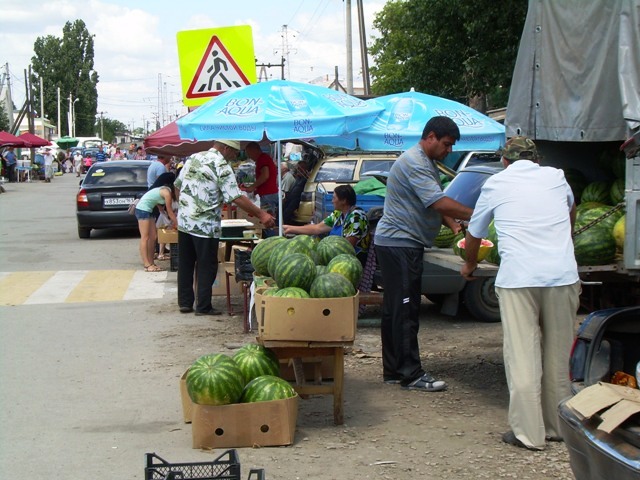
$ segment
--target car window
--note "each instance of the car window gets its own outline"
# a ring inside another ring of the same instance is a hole
[[[93,168],[88,172],[82,185],[138,185],[147,186],[147,166],[141,167],[122,166],[118,167],[102,168],[104,167]]]
[[[395,160],[393,159],[384,160],[380,160],[371,160],[363,161],[361,165],[360,178],[367,175],[367,173],[372,172],[389,172]]]
[[[356,160],[351,161],[325,162],[319,169],[315,177],[315,182],[354,182],[354,175],[356,164]]]

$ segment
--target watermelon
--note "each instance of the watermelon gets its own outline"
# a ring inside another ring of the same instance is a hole
[[[494,246],[492,242],[486,239],[482,239],[480,245],[479,250],[477,256],[477,261],[480,262],[485,259]],[[458,255],[464,260],[466,260],[466,252],[465,247],[466,239],[461,239],[456,244],[458,251]]]
[[[594,208],[606,206],[607,205],[597,202],[584,202],[579,204],[576,208],[576,213],[579,214],[584,211]]]
[[[579,170],[571,168],[566,168],[568,169],[564,169],[565,178],[571,189],[573,193],[576,203],[580,202],[583,191],[587,185],[588,181],[584,174]]]
[[[289,245],[295,245],[299,243],[307,247],[310,252],[315,250],[318,243],[318,238],[314,236],[304,235],[298,235],[289,240]]]
[[[273,296],[277,297],[298,298],[311,298],[307,291],[297,287],[285,287],[287,288],[282,288],[277,291]]]
[[[624,201],[625,195],[625,181],[622,177],[614,181],[611,186],[609,194],[610,196],[611,202],[614,206]]]
[[[328,263],[327,268],[328,272],[334,272],[342,275],[356,287],[359,283],[363,272],[363,268],[361,263],[355,256],[348,254],[340,254],[335,257]]]
[[[274,278],[279,288],[296,287],[300,288],[304,290],[308,290],[316,274],[316,269],[313,260],[307,255],[300,253],[292,253],[284,256],[275,268],[274,274]]]
[[[433,245],[439,248],[450,248],[453,244],[453,240],[455,235],[451,229],[445,225],[441,225],[440,230],[438,234],[434,240]]]
[[[308,256],[311,252],[305,244],[301,242],[293,243],[289,240],[285,240],[287,241],[278,243],[271,253],[267,266],[270,276],[275,278],[275,271],[276,267],[284,257],[284,256],[295,253],[302,253]]]
[[[329,273],[316,277],[311,285],[310,292],[311,297],[316,298],[333,298],[354,296],[356,292],[354,285],[342,275],[337,273],[329,272]]]
[[[262,293],[263,296],[275,296],[275,295],[279,290],[279,288],[277,287],[270,287],[265,290]]]
[[[494,220],[492,220],[488,228],[488,232],[487,239],[494,244],[494,248],[491,249],[485,260],[489,263],[496,265],[500,265],[501,259],[498,249],[498,237],[497,232],[495,226]]]
[[[591,183],[586,186],[582,193],[581,198],[581,202],[595,202],[602,203],[606,205],[610,204],[611,200],[609,194],[609,192],[611,187],[609,183],[604,181],[597,181]]]
[[[186,385],[189,396],[194,403],[205,405],[223,405],[235,403],[239,400],[245,385],[244,375],[234,360],[229,356],[222,354],[210,354],[199,357],[191,366],[186,377]]]
[[[622,216],[615,224],[613,230],[613,234],[616,244],[617,250],[622,252],[624,248],[625,226],[625,216]]]
[[[242,403],[248,403],[268,401],[279,400],[294,397],[296,393],[292,386],[285,380],[273,375],[263,375],[254,379],[247,384],[242,393],[241,400]]]
[[[271,254],[275,247],[282,242],[286,242],[286,238],[274,236],[265,239],[261,241],[256,245],[251,254],[251,262],[256,273],[261,276],[269,276],[268,268],[268,262]]]
[[[328,273],[328,269],[326,265],[316,265],[316,276],[322,275],[323,274]]]
[[[577,215],[574,230],[574,232],[610,211],[614,207],[606,206],[593,208],[582,212]],[[594,226],[602,225],[606,229],[611,232],[613,232],[613,228],[615,224],[624,214],[624,210],[619,210],[602,220]]]
[[[597,265],[602,265],[610,263],[614,260],[616,252],[616,242],[611,231],[600,224],[598,224],[579,234],[574,237],[574,251],[577,263],[582,266]]]
[[[240,369],[244,376],[245,384],[262,375],[273,375],[278,376],[280,371],[280,366],[278,358],[273,351],[261,345],[255,344],[246,344],[237,351],[232,357]]]
[[[613,174],[619,179],[624,179],[626,175],[626,158],[623,152],[620,152],[615,158],[612,162],[611,167]]]
[[[335,235],[330,235],[320,240],[316,248],[318,265],[327,265],[331,259],[340,254],[348,254],[355,255],[355,250],[351,243],[343,237]]]

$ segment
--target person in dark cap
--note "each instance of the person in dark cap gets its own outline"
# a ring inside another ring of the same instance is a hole
[[[538,165],[539,157],[535,143],[527,137],[519,136],[510,139],[500,152],[505,169],[489,178],[483,186],[466,234],[466,260],[460,272],[466,280],[472,280],[481,239],[487,236],[489,224],[494,221],[501,260],[495,283],[504,334],[503,347],[505,370],[510,396],[508,420],[511,429],[502,436],[503,442],[522,448],[541,450],[545,448],[545,440],[561,440],[556,408],[559,402],[570,395],[569,361],[577,309],[579,305],[580,284],[571,236],[575,217],[574,197],[562,170]]]

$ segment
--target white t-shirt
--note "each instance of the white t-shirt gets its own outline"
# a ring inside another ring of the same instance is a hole
[[[54,158],[52,154],[50,153],[46,153],[44,156],[44,164],[47,166],[49,166],[53,164]]]
[[[573,246],[569,213],[574,201],[572,192],[565,179],[563,171],[552,167],[544,167],[527,160],[518,160],[499,173],[487,180],[482,189],[469,225],[469,233],[475,237],[482,238],[487,236],[489,224],[494,217],[501,263],[495,283],[500,288],[546,287],[569,285],[579,280]]]

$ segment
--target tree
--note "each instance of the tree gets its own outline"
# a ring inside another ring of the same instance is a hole
[[[62,39],[51,35],[37,38],[34,44],[34,55],[32,59],[32,73],[31,78],[32,98],[39,99],[40,79],[43,78],[44,116],[55,122],[57,118],[58,86],[60,90],[61,104],[60,112],[62,125],[58,126],[61,133],[70,134],[66,120],[69,109],[69,96],[78,100],[74,106],[76,134],[80,136],[91,136],[95,135],[94,122],[97,109],[97,92],[98,74],[94,70],[94,45],[93,38],[82,19],[72,23],[68,22],[64,25]]]
[[[6,101],[2,101],[4,102],[0,102],[0,131],[9,131],[9,119],[6,107]]]
[[[94,130],[102,134],[102,139],[109,143],[113,143],[116,138],[116,134],[121,134],[127,131],[127,126],[123,123],[117,120],[112,119],[104,117],[102,118],[98,117],[95,119]]]
[[[372,91],[378,95],[407,91],[412,87],[419,91],[456,100],[465,103],[473,99],[490,97],[488,102],[503,101],[510,86],[512,73],[527,10],[527,2],[523,0],[506,0],[500,3],[492,0],[390,0],[374,19],[374,26],[380,33],[380,37],[375,39],[370,49],[376,63],[370,68],[373,78]],[[500,103],[490,106],[505,106]]]

